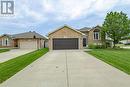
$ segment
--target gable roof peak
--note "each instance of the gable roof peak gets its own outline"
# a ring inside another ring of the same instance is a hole
[[[48,34],[49,35],[59,30],[64,28],[65,27],[66,27],[74,31],[83,35],[85,35],[83,33],[69,26],[65,24],[65,25],[62,26],[53,31]]]

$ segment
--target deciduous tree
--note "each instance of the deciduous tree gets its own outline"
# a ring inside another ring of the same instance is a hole
[[[130,21],[127,15],[128,14],[126,14],[122,12],[110,12],[109,14],[108,12],[104,22],[102,26],[101,33],[102,31],[101,37],[105,38],[104,37],[104,35],[108,34],[106,35],[111,38],[113,41],[114,46],[113,46],[114,48],[116,43],[117,44],[123,37],[127,36],[130,32]]]

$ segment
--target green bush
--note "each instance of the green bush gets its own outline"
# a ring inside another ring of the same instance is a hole
[[[88,47],[90,49],[95,49],[95,45],[91,44],[89,44]]]
[[[104,45],[99,45],[89,44],[88,47],[90,49],[102,49],[107,47]]]

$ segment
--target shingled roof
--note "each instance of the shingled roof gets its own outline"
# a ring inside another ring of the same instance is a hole
[[[93,28],[85,27],[80,29],[78,30],[80,31],[89,31]]]
[[[101,29],[101,26],[97,25],[97,26],[90,28],[91,27],[86,27],[79,29],[78,30],[82,32],[87,31],[89,31],[95,29]]]
[[[4,34],[0,36],[1,37],[8,36],[6,37],[12,38],[12,35],[8,34]]]
[[[101,29],[101,26],[97,25],[98,26],[93,27],[93,29]]]
[[[34,38],[47,39],[47,38],[39,34],[34,31],[32,31],[34,32],[30,31],[28,32],[17,34],[12,35],[14,39],[25,38]]]

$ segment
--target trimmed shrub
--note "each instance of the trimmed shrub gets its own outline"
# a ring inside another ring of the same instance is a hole
[[[99,45],[89,44],[88,47],[90,49],[103,49],[107,47],[103,45]]]

